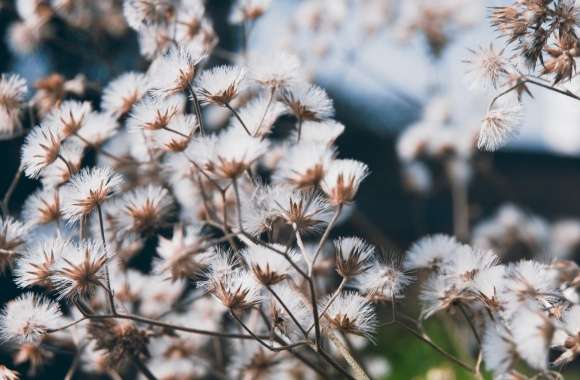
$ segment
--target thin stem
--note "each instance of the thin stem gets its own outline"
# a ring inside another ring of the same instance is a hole
[[[226,102],[224,105],[236,118],[240,123],[243,128],[249,136],[253,136],[252,135],[239,114],[234,108],[230,106],[230,104]]]
[[[12,196],[21,178],[22,178],[23,170],[22,166],[20,165],[11,182],[2,200],[1,207],[4,215],[6,218],[9,214],[9,203]]]
[[[348,349],[344,344],[334,333],[330,332],[328,335],[329,338],[347,362],[352,368],[355,374],[355,378],[358,380],[370,380],[369,377],[361,366],[354,358],[351,354]]]
[[[295,142],[299,143],[301,138],[302,132],[303,121],[302,117],[300,117],[298,118],[297,129],[297,141]]]
[[[149,380],[158,380],[156,377],[143,362],[140,357],[136,354],[131,354],[129,355],[132,361],[142,374]]]
[[[331,231],[339,217],[341,213],[343,204],[338,205],[332,218],[322,236],[318,244],[312,260],[312,264],[310,268],[309,275],[311,276],[314,267],[317,259],[325,243],[329,236]]]
[[[65,325],[52,329],[47,329],[46,332],[48,334],[54,333],[60,331],[65,330],[82,322],[89,319],[89,317],[85,317],[85,316],[81,318]]]
[[[86,317],[93,320],[106,319],[122,319],[133,320],[133,321],[161,327],[173,330],[182,331],[197,334],[224,338],[239,339],[247,339],[251,340],[256,339],[250,335],[222,333],[222,332],[204,330],[175,325],[139,316],[127,314],[117,314],[115,315],[89,315]]]
[[[180,136],[188,139],[192,137],[188,135],[187,135],[169,127],[166,126],[161,129],[163,129],[170,132],[174,133]]]
[[[304,345],[308,343],[307,341],[303,341],[279,347],[274,347],[268,344],[262,339],[258,336],[254,334],[248,326],[237,316],[233,310],[230,310],[230,313],[234,319],[238,322],[243,329],[255,339],[263,346],[271,351],[276,352],[287,350],[291,348],[298,347]]]
[[[271,90],[268,103],[263,114],[259,124],[258,125],[254,133],[254,136],[258,136],[266,116],[273,102],[275,93],[276,91],[276,87],[272,87]]]
[[[192,97],[194,110],[196,116],[200,127],[200,132],[202,136],[205,134],[204,122],[203,121],[203,116],[200,105],[199,100],[195,91],[191,85],[190,83],[188,86]]]
[[[105,273],[106,287],[108,296],[109,306],[112,314],[117,314],[115,306],[114,295],[111,285],[109,269],[108,266],[111,255],[110,255],[106,240],[104,228],[102,209],[99,203],[97,206],[98,216],[99,220],[100,232],[103,245],[107,258],[107,262],[105,265]]]
[[[399,325],[403,327],[413,335],[420,340],[426,343],[438,352],[449,360],[453,362],[468,371],[473,373],[475,372],[474,368],[447,352],[431,340],[432,339],[425,334],[419,333],[412,328],[403,323],[399,321],[394,321]]]
[[[285,304],[282,300],[272,288],[272,287],[268,285],[264,285],[268,290],[281,305],[288,314],[295,324],[298,327],[305,337],[308,337],[308,334],[301,325],[291,311]]]
[[[343,278],[341,282],[338,287],[325,306],[325,307],[320,314],[319,318],[322,319],[329,308],[339,295],[346,284],[348,280],[347,278]],[[314,325],[311,325],[308,330],[309,333],[314,326]]]
[[[60,154],[58,154],[57,157],[58,158],[65,163],[66,166],[70,176],[72,177],[74,174],[73,170],[72,169],[71,164]]]
[[[73,360],[64,378],[64,380],[72,380],[75,373],[79,365],[83,347],[79,347],[73,358]]]
[[[237,179],[233,177],[232,182],[236,199],[236,205],[237,209],[236,210],[238,221],[238,227],[242,232],[243,230],[243,226],[241,210],[241,198],[239,194],[238,184],[237,183]]]
[[[470,328],[473,333],[473,334],[479,345],[481,347],[482,342],[478,332],[474,324],[473,323],[472,318],[469,317],[465,309],[461,303],[457,303],[457,305],[460,311],[464,317]]]

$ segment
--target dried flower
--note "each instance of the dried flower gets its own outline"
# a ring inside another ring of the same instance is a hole
[[[282,255],[271,250],[270,248],[261,246],[254,246],[243,251],[242,254],[249,266],[258,282],[264,285],[269,286],[276,284],[286,279],[291,274],[292,268],[292,264]],[[289,249],[286,254],[290,260],[295,261],[295,252]],[[282,252],[286,251],[285,247],[280,245],[274,245],[274,248]]]
[[[474,88],[480,88],[484,90],[492,89],[497,89],[500,83],[500,80],[508,74],[506,66],[507,66],[507,61],[503,56],[503,51],[496,51],[492,45],[488,47],[481,47],[477,50],[470,50],[473,56],[468,60],[464,61],[470,65],[469,76],[470,82],[470,86]]]
[[[277,165],[277,169],[274,175],[274,179],[279,182],[285,182],[297,188],[305,188],[318,185],[324,176],[326,170],[330,165],[335,154],[334,150],[324,145],[315,143],[306,143],[304,142],[291,147]]]
[[[26,175],[31,178],[37,178],[41,170],[54,162],[58,157],[60,151],[61,141],[61,137],[52,124],[43,124],[33,128],[27,136],[22,147],[22,164]]]
[[[149,80],[143,73],[131,72],[127,72],[114,79],[104,88],[102,96],[101,106],[104,111],[119,117],[129,113],[135,103],[141,100],[146,93],[149,87]]]
[[[95,168],[86,168],[71,178],[70,182],[62,188],[63,209],[62,210],[64,216],[71,224],[87,216],[96,208],[102,205],[110,196],[119,191],[123,178],[108,167],[97,167]]]
[[[334,110],[333,103],[324,90],[315,85],[311,85],[308,83],[300,82],[283,89],[281,95],[284,103],[295,117],[301,120],[319,120],[326,119],[334,115]]]
[[[29,224],[47,224],[58,221],[62,216],[60,197],[60,190],[53,188],[43,188],[36,191],[28,197],[24,204],[23,217]]]
[[[325,315],[330,327],[346,333],[364,336],[370,339],[377,325],[377,321],[373,307],[367,299],[354,292],[349,291],[340,294],[328,308]],[[323,311],[326,307],[325,305],[322,309]]]
[[[67,137],[75,134],[84,126],[85,118],[91,111],[91,104],[88,102],[83,102],[68,100],[61,103],[61,104],[46,116],[46,121],[49,125],[53,125],[53,128],[58,131],[59,136],[63,139]]]
[[[15,257],[19,254],[18,249],[23,247],[25,243],[25,236],[28,231],[28,227],[21,222],[11,217],[4,218],[0,218],[0,273],[3,273],[7,268],[11,266]]]
[[[334,243],[336,254],[336,270],[343,278],[351,278],[360,274],[366,271],[374,264],[374,247],[373,247],[362,239],[355,237],[350,237],[348,238],[340,238],[334,241]]]
[[[246,70],[242,67],[222,65],[203,71],[196,82],[197,90],[201,101],[204,102],[223,106],[230,103],[238,94],[241,85],[246,75]]]
[[[153,68],[150,74],[150,84],[153,92],[158,95],[163,96],[167,96],[182,92],[188,89],[196,75],[198,70],[198,66],[205,57],[204,55],[194,56],[191,51],[184,48],[175,48],[170,50],[167,54],[161,56],[152,64]]]
[[[39,242],[19,258],[15,272],[15,282],[21,287],[41,286],[47,288],[52,288],[52,277],[55,272],[55,262],[62,256],[64,249],[72,243],[70,241],[59,236]]]
[[[118,217],[119,228],[124,233],[132,232],[133,233],[139,233],[148,232],[161,226],[165,219],[171,211],[173,206],[172,200],[167,190],[161,186],[151,185],[137,188],[123,196],[121,200],[121,208]]]
[[[504,144],[506,140],[516,134],[519,121],[521,117],[521,108],[516,106],[512,107],[506,107],[490,109],[484,119],[479,133],[478,142],[478,148],[492,151],[496,150]]]
[[[62,324],[63,318],[62,314],[58,305],[47,298],[30,293],[25,293],[18,298],[8,302],[1,312],[0,319],[0,339],[3,341],[14,340],[20,343],[31,342],[37,341],[51,329],[57,328]]]
[[[336,205],[344,204],[353,200],[361,183],[369,173],[367,165],[359,161],[346,159],[340,159],[332,161],[321,183],[321,187],[328,197],[331,204]]]

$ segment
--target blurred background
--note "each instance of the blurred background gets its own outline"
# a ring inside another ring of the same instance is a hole
[[[477,94],[469,90],[464,59],[469,56],[469,50],[492,42],[500,49],[503,42],[496,39],[487,19],[487,8],[506,2],[477,0],[337,0],[315,1],[276,0],[253,27],[249,36],[249,50],[264,51],[288,50],[301,56],[306,71],[334,98],[337,118],[348,127],[337,143],[342,157],[355,158],[369,164],[372,174],[364,183],[349,220],[342,224],[337,233],[362,235],[386,251],[401,255],[413,241],[427,233],[454,233],[454,198],[451,183],[439,158],[429,157],[421,162],[421,170],[407,171],[397,147],[403,132],[424,118],[425,110],[435,108],[444,113],[458,131],[472,131],[478,128],[489,101],[489,94]],[[472,231],[464,239],[499,245],[505,257],[564,257],[577,261],[580,250],[580,203],[577,198],[580,184],[580,105],[566,98],[535,91],[534,99],[525,101],[525,118],[522,131],[507,147],[493,154],[472,152],[465,158],[469,179],[465,181],[468,209],[467,220]],[[16,0],[0,0],[0,73],[15,72],[26,78],[31,85],[56,72],[74,85],[78,80],[86,90],[82,97],[98,105],[99,91],[108,81],[127,70],[145,70],[148,63],[139,55],[139,40],[122,18],[110,20],[106,28],[88,9],[111,7],[119,10],[122,2],[115,0],[85,0],[76,17],[79,24],[58,15],[52,18],[42,37],[18,34],[19,10]],[[385,328],[376,345],[366,348],[390,362],[385,379],[469,379],[468,375],[448,363],[428,347],[402,332]],[[211,61],[226,63],[232,53],[240,52],[242,39],[240,27],[226,23],[232,2],[228,0],[211,0],[205,5],[219,39],[218,48]],[[0,142],[0,194],[4,194],[19,164],[21,138]],[[444,333],[442,327],[448,325],[444,319],[426,324],[435,340],[454,354],[466,355],[460,334]],[[58,360],[34,379],[62,379],[72,357],[66,352],[56,352]],[[25,178],[19,184],[12,200],[12,208],[17,210],[37,184]],[[14,284],[2,276],[0,298],[1,305],[18,294]],[[483,231],[490,217],[501,221],[506,228],[491,237]],[[548,242],[562,230],[568,244],[557,253]],[[580,378],[578,368],[571,366],[565,378]],[[8,362],[12,353],[7,349],[0,352],[0,363]],[[83,23],[95,23],[96,33],[89,33]],[[75,0],[54,0],[74,6]],[[26,367],[15,368],[26,374]],[[416,315],[417,309],[407,306]]]

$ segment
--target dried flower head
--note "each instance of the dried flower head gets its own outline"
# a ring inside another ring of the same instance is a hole
[[[62,139],[75,134],[84,126],[85,118],[90,111],[91,113],[91,104],[88,102],[83,102],[71,100],[68,100],[63,102],[46,116],[46,122],[52,125],[58,132]]]
[[[268,142],[245,134],[245,132],[230,128],[219,135],[215,147],[212,163],[213,171],[219,178],[232,179],[237,177],[244,173],[253,163],[265,153],[268,147]]]
[[[25,254],[18,260],[15,272],[15,282],[21,287],[42,286],[40,287],[52,288],[52,276],[55,272],[54,263],[61,257],[64,250],[71,242],[59,236],[53,238],[42,241],[38,243],[31,248],[27,250]]]
[[[62,210],[64,216],[71,224],[89,215],[95,208],[99,207],[110,197],[119,190],[123,180],[121,176],[108,167],[97,167],[93,168],[86,168],[71,178],[69,183],[62,188],[63,209]]]
[[[243,251],[243,256],[248,264],[257,281],[263,285],[270,286],[278,283],[284,280],[292,274],[292,264],[282,254],[272,251],[270,248],[262,246],[253,246]],[[273,245],[274,248],[281,252],[286,252],[286,254],[291,260],[295,261],[295,252],[291,250],[286,251],[285,247],[281,245]]]
[[[171,211],[173,206],[173,201],[166,188],[151,184],[147,186],[137,188],[123,196],[121,200],[121,208],[117,217],[120,230],[125,233],[146,233],[158,228],[162,225],[168,215]]]
[[[60,190],[56,188],[42,188],[30,195],[25,202],[22,214],[24,219],[30,224],[47,224],[58,221],[62,216],[60,197]]]
[[[24,99],[28,90],[26,80],[15,74],[2,74],[0,77],[0,138],[8,138],[12,137],[21,131],[21,124],[19,118]]]
[[[453,237],[440,234],[425,237],[414,243],[407,253],[404,265],[405,270],[424,269],[436,270],[447,264],[451,260],[457,249],[462,245]]]
[[[232,8],[229,19],[230,23],[239,24],[246,22],[250,22],[254,21],[265,13],[268,8],[269,8],[272,1],[270,0],[237,0]]]
[[[149,25],[162,24],[168,22],[170,18],[172,18],[175,10],[172,0],[125,0],[123,3],[123,13],[128,24],[134,29],[138,31]]]
[[[331,204],[338,205],[353,201],[361,183],[365,179],[369,172],[367,165],[359,161],[347,159],[340,159],[332,161],[321,183],[321,187],[328,197]]]
[[[160,98],[146,97],[134,106],[127,124],[129,129],[137,131],[141,130],[154,131],[167,128],[172,120],[178,115],[184,112],[185,98],[181,95],[169,96],[171,97]]]
[[[197,91],[202,102],[219,105],[223,106],[230,103],[237,95],[244,80],[246,75],[246,71],[243,67],[223,65],[224,66],[218,66],[202,72],[196,82]]]
[[[104,248],[101,244],[91,240],[84,240],[77,244],[66,244],[61,253],[54,264],[54,273],[52,277],[53,284],[60,298],[76,299],[77,298],[85,298],[93,294],[96,289],[104,286],[104,267],[107,262],[107,255]]]
[[[26,293],[17,298],[8,302],[3,309],[0,318],[0,339],[3,341],[14,340],[20,343],[33,342],[37,341],[51,329],[59,327],[62,323],[63,317],[58,304],[44,297],[31,293]]]
[[[61,145],[61,137],[52,124],[42,124],[33,128],[28,134],[22,147],[22,164],[26,175],[31,178],[37,178],[41,170],[54,162],[58,157]]]
[[[282,100],[294,116],[300,120],[320,120],[329,118],[334,115],[334,109],[332,101],[324,90],[318,86],[303,82],[299,82],[283,89],[281,93]]]
[[[345,131],[345,127],[342,123],[329,119],[328,120],[318,121],[306,121],[302,123],[301,137],[300,141],[322,144],[329,146],[335,143],[336,139]],[[298,140],[297,135],[299,131],[294,131],[291,140],[295,141]]]
[[[136,72],[127,72],[114,79],[104,88],[102,96],[101,106],[104,112],[120,117],[128,113],[137,102],[141,100],[146,93],[149,87],[149,81],[145,74]]]
[[[510,326],[511,330],[518,354],[529,365],[533,368],[542,371],[548,369],[548,357],[550,344],[552,340],[554,329],[552,322],[538,310],[530,309],[524,305],[516,313]]]
[[[199,64],[205,57],[205,55],[196,55],[191,51],[185,48],[180,47],[171,49],[168,53],[158,58],[152,65],[152,69],[149,75],[151,88],[154,93],[161,96],[167,96],[182,92],[188,89],[191,85],[197,73]]]
[[[364,272],[374,265],[375,253],[374,247],[358,237],[342,237],[334,241],[334,243],[336,254],[336,271],[344,278],[351,278]]]
[[[240,131],[247,129],[252,136],[259,137],[263,137],[269,134],[275,123],[278,119],[285,111],[284,106],[279,102],[268,98],[264,96],[259,96],[254,98],[238,111],[240,118],[243,122],[243,125],[236,117],[232,122],[232,127]]]
[[[296,56],[286,53],[278,53],[265,56],[258,56],[250,57],[250,61],[248,66],[251,70],[250,74],[251,78],[264,86],[270,87],[274,90],[288,86],[296,80],[298,76],[300,67],[300,61]]]
[[[521,116],[521,108],[518,106],[513,106],[511,107],[505,107],[490,109],[483,120],[477,143],[479,148],[491,151],[496,150],[504,144],[505,144],[506,140],[518,133],[518,126]]]
[[[163,129],[155,130],[151,135],[154,144],[164,151],[171,152],[180,152],[186,149],[198,125],[195,115],[189,115],[179,114],[172,118],[168,125]]]
[[[327,310],[325,316],[330,328],[335,329],[350,334],[360,335],[370,339],[377,325],[377,321],[374,309],[367,298],[361,296],[355,292],[349,291],[341,294],[330,305]],[[326,307],[325,305],[322,309],[323,311]],[[326,302],[330,302],[330,298]]]
[[[98,146],[102,144],[107,140],[114,135],[119,126],[119,125],[115,117],[108,113],[90,112],[84,117],[84,122],[81,128],[77,133],[77,135],[81,142],[89,146]]]
[[[473,88],[486,90],[491,89],[497,89],[500,84],[500,81],[508,74],[507,69],[507,59],[503,57],[503,51],[496,51],[492,45],[488,47],[481,47],[477,50],[470,50],[472,57],[464,61],[470,65],[468,73],[468,77],[470,81],[470,86]]]
[[[285,155],[279,162],[273,177],[278,182],[284,182],[297,188],[306,188],[318,185],[324,176],[326,170],[330,165],[335,154],[334,150],[322,144],[302,142],[289,148]]]
[[[25,242],[25,237],[28,231],[28,227],[21,222],[11,217],[4,218],[0,218],[0,273],[3,273],[7,268],[11,267],[15,257],[19,255],[18,250],[24,246]]]
[[[354,287],[356,288],[369,299],[374,302],[394,302],[398,299],[403,297],[403,293],[406,288],[412,281],[412,277],[399,269],[395,262],[387,263],[380,263],[375,264],[354,279]]]
[[[211,276],[204,284],[205,288],[230,310],[242,310],[250,308],[258,304],[261,300],[260,289],[252,276],[245,270],[237,268],[237,269],[228,271],[218,276]]]
[[[168,239],[160,236],[157,248],[157,252],[160,258],[155,264],[158,272],[165,273],[169,275],[172,279],[188,279],[200,274],[208,263],[208,256],[203,249],[203,242],[199,236],[190,228],[184,229],[181,225],[174,228],[172,239]]]

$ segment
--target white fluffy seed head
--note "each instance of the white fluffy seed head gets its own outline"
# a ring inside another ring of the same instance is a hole
[[[84,101],[68,100],[63,102],[48,114],[45,119],[47,123],[53,125],[63,139],[77,133],[84,125],[86,116],[92,109],[90,102]]]
[[[143,130],[150,131],[156,131],[168,127],[171,121],[178,115],[183,113],[185,105],[185,97],[182,95],[176,95],[163,98],[146,97],[134,106],[127,124],[128,130],[139,131]]]
[[[219,177],[227,179],[232,179],[237,177],[244,173],[253,163],[265,153],[268,147],[268,142],[255,137],[249,136],[243,131],[231,128],[221,133],[218,137],[213,158],[213,165],[215,169],[215,174]]]
[[[33,178],[38,177],[42,169],[53,163],[58,157],[61,145],[61,137],[58,131],[53,124],[42,124],[33,128],[27,136],[22,147],[22,163],[26,176]]]
[[[154,144],[160,149],[166,152],[180,152],[186,149],[198,125],[195,115],[190,115],[178,114],[171,120],[167,126],[167,129],[162,129],[154,131],[150,135]]]
[[[250,57],[250,63],[248,67],[251,69],[250,77],[262,85],[274,88],[274,89],[286,87],[296,80],[299,76],[300,62],[296,56],[286,53],[273,53],[269,55],[261,55]]]
[[[52,275],[54,274],[56,261],[61,257],[64,250],[72,242],[59,236],[58,236],[39,242],[26,251],[24,255],[19,258],[15,272],[15,281],[18,286],[23,287],[40,286],[46,288],[51,288],[52,282]]]
[[[93,168],[86,168],[72,177],[69,183],[62,188],[63,212],[64,216],[71,224],[90,214],[96,208],[103,204],[110,196],[119,191],[123,180],[121,176],[108,167],[95,167]]]
[[[348,159],[339,159],[333,161],[326,172],[321,183],[321,187],[328,197],[331,204],[336,205],[342,204],[353,201],[361,183],[369,175],[369,170],[367,165],[359,161]]]
[[[402,272],[395,263],[375,263],[370,268],[359,276],[355,277],[353,285],[357,289],[368,298],[374,302],[393,302],[403,297],[403,293],[406,288],[412,282],[413,277]]]
[[[62,217],[62,213],[60,195],[60,189],[56,188],[44,188],[44,187],[31,194],[25,201],[22,214],[24,219],[30,224],[46,224],[58,221]]]
[[[360,296],[357,292],[348,291],[340,294],[328,308],[325,315],[330,328],[339,330],[347,333],[364,336],[371,339],[378,322],[373,307],[370,303],[367,298]],[[325,303],[329,303],[330,297],[322,306],[322,311],[326,308]]]
[[[471,88],[486,90],[497,89],[502,79],[508,74],[507,69],[508,61],[503,55],[503,51],[498,51],[491,45],[488,47],[480,47],[476,50],[471,50],[472,56],[464,61],[470,65],[467,73],[467,77]]]
[[[533,368],[542,371],[548,370],[548,363],[549,348],[554,331],[554,327],[548,318],[542,314],[542,312],[526,306],[522,306],[515,314],[511,326],[511,330],[518,354],[529,365]]]
[[[197,91],[201,102],[222,105],[228,104],[236,97],[245,78],[246,74],[246,70],[242,67],[236,66],[222,65],[203,71],[200,75],[196,82]]]
[[[306,121],[302,123],[301,140],[299,141],[323,144],[329,146],[335,143],[336,139],[345,131],[345,127],[342,123],[329,119],[328,120],[318,121]],[[294,130],[292,134],[291,140],[297,140],[298,131]]]
[[[107,85],[103,91],[101,107],[105,112],[119,117],[128,113],[137,102],[141,100],[146,93],[149,87],[149,80],[145,74],[136,72],[127,72],[116,78]]]
[[[274,181],[280,183],[286,183],[296,188],[305,188],[318,185],[324,176],[334,157],[335,153],[334,149],[330,148],[323,144],[303,142],[289,148],[286,153],[279,162],[273,176]]]
[[[84,117],[84,122],[78,133],[80,142],[92,146],[99,146],[114,135],[119,126],[119,125],[115,117],[108,113],[90,112]]]
[[[253,246],[243,251],[242,253],[257,281],[268,286],[273,285],[282,281],[289,277],[292,271],[292,264],[282,255],[273,251],[267,247],[259,246]],[[294,262],[296,254],[293,250],[288,250],[287,255]],[[286,252],[285,246],[279,245],[273,245],[274,248],[281,252]]]
[[[362,239],[355,237],[342,237],[334,241],[334,245],[336,254],[336,270],[343,278],[350,278],[364,272],[373,265],[375,252],[374,247]]]
[[[244,131],[244,125],[248,130],[252,136],[263,137],[269,134],[274,124],[285,111],[284,106],[279,102],[275,100],[271,101],[268,97],[262,95],[253,99],[238,111],[240,117],[244,123],[243,124],[236,118],[232,118],[232,127],[240,131]]]
[[[312,85],[306,82],[297,82],[282,90],[282,99],[284,103],[288,108],[290,112],[300,120],[321,120],[329,118],[334,115],[334,107],[332,101],[324,90],[316,85]]]
[[[173,95],[187,90],[196,76],[200,62],[205,59],[205,55],[197,55],[189,49],[182,47],[170,49],[168,53],[159,57],[152,64],[149,75],[151,88],[154,95],[161,97]]]
[[[3,341],[15,341],[19,343],[38,342],[47,332],[47,330],[59,327],[63,322],[63,317],[58,304],[44,297],[30,293],[25,293],[18,298],[8,302],[1,312],[0,319],[0,339]]]
[[[105,278],[103,269],[107,261],[107,254],[102,244],[92,240],[84,240],[76,244],[66,244],[63,248],[60,257],[57,258],[54,265],[54,273],[51,278],[54,286],[60,298],[74,299],[81,298],[85,298],[91,296],[99,286],[103,286]]]
[[[428,236],[421,239],[414,243],[406,254],[405,261],[403,265],[406,270],[426,269],[435,270],[440,268],[448,263],[452,258],[457,249],[462,245],[453,237],[441,234]]]
[[[162,226],[165,220],[173,208],[173,201],[167,189],[157,185],[150,184],[150,185],[137,188],[126,194],[121,198],[120,205],[120,210],[117,215],[120,231],[123,233],[140,233],[149,232]]]
[[[478,142],[478,148],[490,151],[494,151],[506,143],[507,140],[518,133],[518,129],[521,118],[521,106],[508,106],[506,107],[496,108],[489,110],[483,120],[479,133]]]

